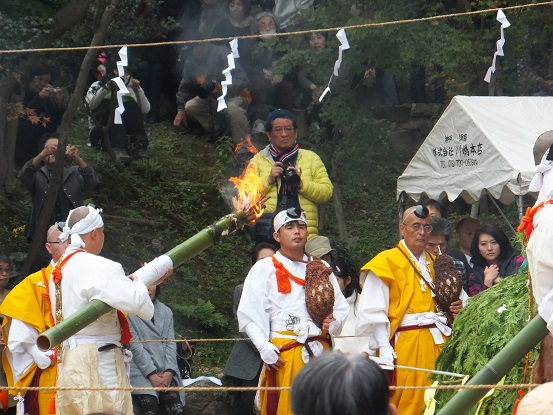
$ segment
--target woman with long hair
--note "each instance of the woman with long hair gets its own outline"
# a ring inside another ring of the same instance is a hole
[[[468,280],[469,295],[473,296],[491,287],[499,282],[503,278],[507,277],[520,267],[524,260],[522,256],[516,253],[512,247],[506,234],[497,225],[491,224],[486,224],[478,229],[472,241],[470,250],[474,264],[473,271]]]

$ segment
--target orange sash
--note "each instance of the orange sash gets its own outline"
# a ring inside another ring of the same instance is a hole
[[[290,279],[300,285],[305,286],[305,280],[300,278],[296,277],[285,268],[283,264],[276,259],[274,255],[272,257],[273,263],[276,269],[276,276],[277,280],[278,292],[286,294],[291,292],[291,286]]]

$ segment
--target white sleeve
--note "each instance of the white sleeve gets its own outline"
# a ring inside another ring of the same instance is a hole
[[[350,311],[350,307],[349,304],[341,291],[340,287],[334,274],[333,273],[330,275],[330,279],[334,288],[335,295],[335,299],[333,311],[333,316],[335,320],[330,323],[329,328],[329,333],[336,336],[340,334],[347,319]]]
[[[33,360],[39,368],[44,369],[50,366],[51,362],[50,356],[52,355],[52,351],[41,352],[36,345],[36,341],[39,335],[38,331],[32,326],[12,317],[8,338],[8,348],[13,355],[22,355],[26,354],[32,357]]]
[[[263,333],[255,323],[251,322],[244,327],[244,330],[252,342],[258,350],[263,361],[268,364],[273,364],[277,362],[279,350],[274,344],[270,343]]]
[[[369,348],[374,349],[379,348],[376,339],[375,327],[383,326],[389,335],[390,325],[388,317],[389,305],[389,287],[384,284],[372,271],[366,271],[362,274],[362,278],[366,278],[360,298],[356,327],[356,336],[362,336],[370,338]]]

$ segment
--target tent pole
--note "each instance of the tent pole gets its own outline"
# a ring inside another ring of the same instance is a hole
[[[405,210],[406,200],[406,193],[402,192],[399,197],[398,202],[398,224],[401,224],[403,220],[403,215]],[[401,234],[399,234],[399,238],[401,239],[402,238]]]
[[[479,212],[479,201],[477,201],[471,205],[471,212],[470,214],[471,218],[476,219],[478,218]]]
[[[494,198],[490,195],[488,191],[486,189],[486,191],[490,197],[489,197],[503,218],[507,223],[510,228],[514,234],[518,234],[517,233],[497,203]]]
[[[519,217],[519,221],[522,221],[523,213],[524,215],[523,208],[523,195],[519,195],[518,197],[518,201]]]

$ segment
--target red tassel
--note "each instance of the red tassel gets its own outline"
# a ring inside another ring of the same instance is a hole
[[[132,334],[131,334],[128,322],[125,316],[121,311],[117,310],[117,313],[118,319],[122,329],[121,338],[121,342],[122,344],[126,344],[130,342],[132,338]]]
[[[52,394],[50,402],[49,407],[48,413],[51,414],[55,414],[56,410],[55,409],[55,403],[56,391],[53,391]]]
[[[6,411],[8,408],[8,399],[7,390],[1,390],[0,393],[0,404],[2,407],[3,411]]]
[[[516,415],[518,407],[523,398],[525,394],[523,390],[518,390],[518,392],[519,398],[515,401],[513,409],[513,415]]]

